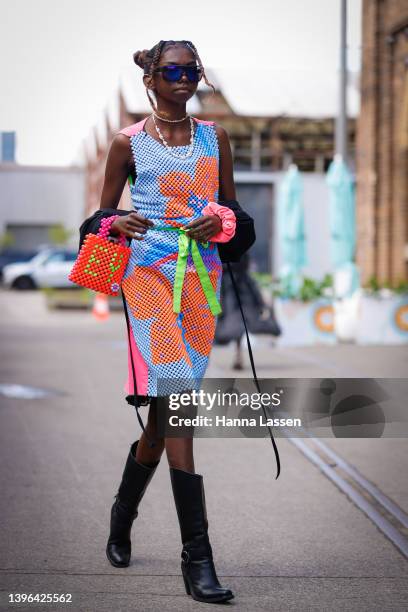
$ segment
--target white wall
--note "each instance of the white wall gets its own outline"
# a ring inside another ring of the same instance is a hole
[[[21,166],[16,164],[0,164],[0,235],[4,232],[8,223],[17,224],[54,224],[61,223],[68,229],[74,230],[75,234],[70,242],[73,247],[77,246],[79,235],[78,229],[84,219],[85,201],[85,189],[84,172],[82,168],[76,167]]]

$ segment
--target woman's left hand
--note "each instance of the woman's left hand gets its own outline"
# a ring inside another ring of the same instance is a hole
[[[183,229],[190,230],[186,233],[192,238],[201,242],[205,242],[211,239],[211,237],[219,233],[222,229],[222,223],[221,218],[217,215],[202,215],[202,216],[186,225]]]

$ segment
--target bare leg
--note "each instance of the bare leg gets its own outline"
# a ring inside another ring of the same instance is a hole
[[[146,431],[149,438],[155,441],[156,445],[152,448],[149,447],[148,442],[144,433],[141,435],[136,454],[136,461],[144,465],[148,466],[159,461],[164,450],[165,444],[164,438],[159,438],[157,434],[157,410],[158,410],[156,398],[153,398],[149,407],[148,420],[146,426]]]
[[[242,370],[244,366],[243,365],[243,361],[241,345],[241,337],[236,340],[236,353],[234,362],[232,366],[234,370]]]
[[[194,428],[186,428],[188,432],[185,437],[158,437],[158,410],[166,410],[163,401],[158,404],[157,399],[153,398],[149,408],[148,419],[146,426],[147,435],[157,443],[153,448],[149,447],[148,442],[144,433],[142,433],[136,452],[136,461],[147,466],[152,465],[159,460],[165,448],[168,460],[169,466],[194,473],[195,469],[193,455],[193,432]],[[187,411],[184,406],[184,416],[194,416],[194,413]]]
[[[194,459],[193,454],[193,437],[181,438],[165,437],[165,445],[169,467],[186,471],[191,473],[195,473]]]
[[[169,467],[192,473],[195,473],[194,459],[193,454],[194,426],[187,426],[183,424],[176,432],[178,435],[172,436],[167,434],[165,438],[165,446]],[[177,411],[177,415],[181,418],[194,418],[197,414],[197,406],[190,402],[187,406],[181,405]],[[176,413],[172,412],[173,416]]]

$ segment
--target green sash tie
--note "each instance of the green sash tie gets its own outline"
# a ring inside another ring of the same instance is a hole
[[[213,315],[217,315],[221,313],[222,309],[217,297],[199,250],[196,240],[190,237],[184,228],[169,226],[156,226],[148,228],[151,230],[171,230],[179,232],[178,243],[178,256],[176,265],[175,278],[173,290],[173,312],[179,313],[181,309],[181,297],[188,256],[191,247],[191,255],[202,287],[208,304]],[[208,246],[208,241],[202,244],[206,249]]]

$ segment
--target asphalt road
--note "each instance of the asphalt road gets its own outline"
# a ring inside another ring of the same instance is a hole
[[[35,399],[1,398],[1,454],[0,609],[99,611],[159,611],[208,609],[208,604],[195,602],[185,594],[180,571],[180,537],[165,456],[142,502],[133,531],[133,560],[129,569],[114,569],[105,558],[109,513],[129,446],[140,434],[133,409],[124,400],[123,386],[127,364],[125,319],[119,312],[101,324],[85,312],[47,312],[39,293],[0,292],[1,322],[1,384],[30,385],[55,391],[56,395]],[[235,599],[225,605],[238,611],[369,610],[406,610],[408,606],[408,561],[368,518],[287,440],[278,439],[283,468],[282,475],[276,482],[273,453],[268,439],[198,439],[194,440],[196,471],[204,475],[210,536],[219,580],[234,591]],[[405,347],[314,347],[310,349],[276,349],[269,338],[258,338],[255,347],[258,375],[286,377],[363,376],[406,377],[408,356]],[[408,511],[407,440],[332,440],[326,441],[403,508]],[[9,604],[9,593],[72,593],[71,604]],[[207,376],[231,376],[231,347],[214,348]],[[239,375],[250,377],[248,368]]]

